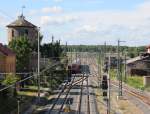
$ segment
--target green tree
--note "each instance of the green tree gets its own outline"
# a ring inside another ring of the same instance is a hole
[[[57,58],[60,57],[63,51],[62,47],[60,45],[59,41],[55,41],[57,42],[53,42],[53,44],[51,43],[43,44],[40,48],[41,53],[42,57],[48,57],[46,58],[52,57],[56,58],[55,57]]]
[[[38,37],[35,42],[32,44],[31,45],[32,51],[36,51],[37,53],[38,49]],[[41,45],[41,43],[43,38],[43,37],[44,36],[40,34],[39,40]]]
[[[22,72],[28,69],[29,63],[29,59],[31,51],[31,44],[29,42],[28,38],[24,37],[16,37],[18,38],[14,38],[9,44],[9,46],[16,54],[16,68],[17,72]]]
[[[8,74],[7,73],[5,80],[2,81],[2,83],[4,86],[8,86],[12,84],[15,84],[19,79],[19,77],[14,74],[10,74],[12,73]],[[16,96],[17,95],[16,88],[13,88],[11,87],[3,91],[2,92],[2,96],[0,96],[1,97],[5,97],[3,98],[13,95],[11,96]]]
[[[2,82],[2,84],[8,86],[6,85],[10,85],[16,83],[19,78],[15,75],[13,74],[10,74],[6,75],[5,81],[4,79]]]

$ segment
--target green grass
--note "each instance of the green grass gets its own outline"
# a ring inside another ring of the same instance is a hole
[[[113,68],[112,70],[111,68],[110,75],[111,80],[116,80],[116,72]]]
[[[135,88],[140,89],[144,89],[143,82],[143,77],[137,76],[131,76],[133,77],[129,76],[128,76],[127,80],[127,84]]]
[[[142,77],[138,76],[127,76],[127,80],[126,83],[131,86],[135,88],[144,90],[145,88],[143,85],[143,77],[141,76]],[[111,80],[116,80],[116,71],[113,69],[111,69],[110,74]],[[123,81],[126,81],[124,79],[124,75],[123,77]],[[148,87],[148,89],[149,89],[149,88]]]

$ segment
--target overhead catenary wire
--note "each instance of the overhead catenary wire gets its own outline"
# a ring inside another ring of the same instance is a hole
[[[19,83],[23,82],[36,76],[37,75],[34,75],[30,76],[24,79],[17,81],[17,82],[5,87],[1,89],[0,88],[0,92],[1,92],[9,88],[14,86]],[[40,72],[40,75],[44,72],[48,70],[50,68],[55,66],[56,65],[60,64],[61,63],[56,63],[51,66],[49,66],[45,69]]]
[[[4,11],[0,9],[0,12],[3,16],[4,14],[6,18],[7,17],[11,20],[13,20],[15,18],[11,16]]]

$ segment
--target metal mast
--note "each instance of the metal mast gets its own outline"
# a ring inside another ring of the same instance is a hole
[[[40,104],[40,28],[38,28],[38,101]]]
[[[120,51],[120,44],[121,42],[125,42],[126,41],[122,41],[118,40],[118,44],[117,49],[118,56],[117,69],[117,78],[119,82],[119,87],[118,96],[122,96],[122,78],[121,65]]]

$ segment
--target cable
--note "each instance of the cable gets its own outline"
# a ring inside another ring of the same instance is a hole
[[[0,13],[4,15],[10,19],[13,20],[15,18],[11,16],[7,14],[7,13],[0,9]]]
[[[0,92],[1,92],[9,88],[14,86],[19,83],[23,82],[33,77],[35,77],[35,75],[33,75],[31,76],[26,78],[15,83],[1,89],[0,88]],[[40,75],[44,72],[50,68],[51,68],[59,64],[60,64],[60,62],[56,62],[55,64],[51,66],[47,66],[47,68],[41,71],[40,74]]]

